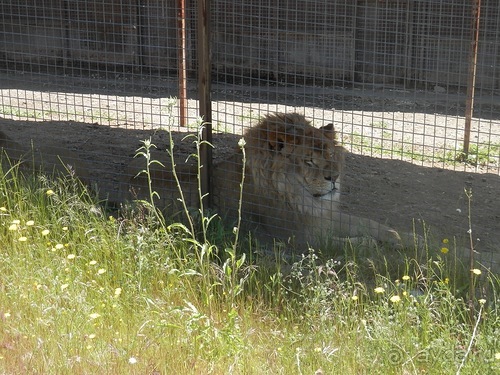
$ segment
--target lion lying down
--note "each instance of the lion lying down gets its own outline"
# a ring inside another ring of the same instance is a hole
[[[376,221],[343,213],[339,210],[341,175],[344,162],[343,149],[337,142],[334,128],[332,124],[316,129],[303,115],[292,113],[268,115],[244,134],[246,159],[242,206],[242,216],[245,221],[257,225],[258,237],[276,238],[300,245],[320,246],[340,238],[354,238],[367,237],[396,246],[413,246],[413,235],[405,234],[403,238],[393,229]],[[242,152],[238,151],[228,158],[214,165],[212,202],[216,211],[222,216],[233,222],[237,217],[242,175]],[[160,204],[171,214],[182,211],[176,194],[172,194],[176,189],[170,165],[164,167],[152,165],[153,188],[162,198]],[[176,162],[176,168],[188,207],[197,207],[199,200],[196,178],[196,167]],[[128,183],[133,195],[140,198],[146,198],[146,178],[143,174],[136,176],[139,171],[144,169],[144,158],[137,158],[129,165],[128,176],[135,176]],[[165,159],[165,152],[161,161]]]

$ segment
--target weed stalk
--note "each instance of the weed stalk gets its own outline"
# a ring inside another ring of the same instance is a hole
[[[144,144],[136,151],[135,157],[143,156],[146,160],[146,165],[145,169],[140,171],[136,176],[136,177],[141,174],[145,174],[146,176],[148,188],[148,201],[143,200],[142,203],[146,205],[146,207],[150,208],[153,212],[158,221],[163,228],[165,228],[165,221],[163,216],[160,210],[156,207],[155,202],[155,198],[160,198],[158,193],[152,189],[151,167],[153,164],[157,164],[164,168],[165,166],[159,161],[151,158],[151,149],[157,147],[152,142],[151,138],[148,139],[141,142]]]
[[[470,189],[464,189],[468,202],[468,230],[467,232],[469,236],[469,253],[470,257],[469,270],[470,279],[469,288],[469,304],[471,317],[471,321],[473,321],[474,313],[474,309],[475,291],[476,285],[474,281],[475,279],[473,271],[475,267],[475,253],[473,237],[472,232],[472,216],[471,212],[472,190]]]

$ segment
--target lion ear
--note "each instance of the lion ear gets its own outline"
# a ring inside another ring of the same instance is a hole
[[[336,134],[333,123],[330,123],[320,128],[320,130],[322,130],[325,135],[333,139],[337,138],[336,137]]]
[[[330,123],[320,128],[322,130],[325,132],[334,132],[334,128],[333,123]]]

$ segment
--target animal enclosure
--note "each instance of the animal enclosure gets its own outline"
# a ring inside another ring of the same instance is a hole
[[[159,150],[153,155],[166,162],[170,130],[180,160],[193,152],[192,139],[182,140],[186,134],[197,134],[199,114],[210,120],[203,133],[215,147],[205,155],[206,166],[224,159],[235,149],[243,133],[270,112],[297,112],[305,115],[317,128],[333,122],[339,142],[347,149],[345,177],[342,182],[342,210],[390,225],[401,231],[428,231],[438,241],[455,238],[458,244],[469,244],[469,216],[472,222],[472,239],[483,263],[498,265],[500,234],[500,62],[500,8],[495,0],[418,0],[296,0],[292,1],[178,0],[7,0],[0,3],[0,125],[8,137],[27,150],[31,145],[69,150],[89,166],[89,178],[103,198],[121,202],[132,174],[128,168],[141,141],[150,137]],[[159,181],[162,195],[174,194]],[[472,193],[470,213],[468,191]]]

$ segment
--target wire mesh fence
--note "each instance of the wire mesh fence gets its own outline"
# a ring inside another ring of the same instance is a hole
[[[214,162],[220,168],[211,172],[214,198],[223,206],[232,194],[216,180],[228,178],[240,164],[231,158],[242,134],[270,112],[299,112],[317,128],[333,122],[339,142],[347,149],[345,177],[342,182],[342,208],[347,212],[411,230],[411,219],[418,218],[436,229],[436,237],[467,237],[466,188],[471,188],[477,199],[477,216],[481,246],[492,258],[499,242],[498,201],[495,196],[500,180],[500,70],[500,9],[495,1],[420,0],[248,1],[212,0],[209,4],[210,59],[200,57],[200,14],[199,2],[166,0],[7,0],[0,3],[0,121],[5,135],[26,149],[31,143],[68,150],[89,165],[90,178],[102,195],[116,201],[129,197],[129,182],[139,165],[132,158],[141,141],[150,137],[159,149],[153,156],[168,164],[169,134],[160,129],[172,130],[178,160],[184,160],[194,151],[192,138],[182,141],[185,134],[198,134],[200,84],[198,73],[208,62],[211,73],[210,96]],[[163,180],[173,177],[164,171],[155,171],[156,186],[168,206],[176,186]],[[180,174],[187,187],[198,188],[189,165]],[[294,228],[294,223],[281,218],[271,225],[270,235],[279,234],[279,227]],[[252,202],[256,221],[265,221],[266,206],[256,209],[260,196]],[[286,216],[286,206],[279,208]]]

